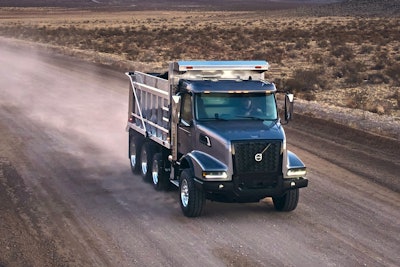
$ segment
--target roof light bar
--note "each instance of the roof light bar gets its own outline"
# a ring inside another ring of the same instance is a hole
[[[256,71],[262,70],[266,71],[269,67],[269,63],[266,61],[258,61],[253,61],[178,61],[174,67],[174,69],[179,71],[196,70],[254,70],[258,70]]]

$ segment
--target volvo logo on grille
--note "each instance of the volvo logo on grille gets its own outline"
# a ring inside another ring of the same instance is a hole
[[[260,153],[259,153],[255,154],[255,155],[254,159],[255,157],[255,161],[260,162],[262,161],[263,157],[264,156]]]
[[[261,162],[263,159],[263,153],[265,153],[271,145],[272,144],[268,144],[263,150],[261,153],[259,153],[255,154],[254,158],[256,162]]]

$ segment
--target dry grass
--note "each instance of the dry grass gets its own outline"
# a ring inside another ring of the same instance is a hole
[[[60,9],[0,9],[0,35],[33,41],[70,49],[76,51],[91,51],[96,54],[111,55],[124,62],[139,62],[159,67],[165,67],[166,62],[179,59],[267,59],[271,64],[270,80],[274,81],[281,89],[293,91],[298,97],[308,100],[321,101],[339,106],[362,109],[377,113],[400,117],[400,17],[327,17],[287,16],[283,18],[278,12],[273,15],[262,12],[174,12],[170,11],[136,12],[113,12],[67,11]]]

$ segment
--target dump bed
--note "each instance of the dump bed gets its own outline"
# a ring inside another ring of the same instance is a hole
[[[130,127],[148,137],[158,143],[168,148],[170,147],[169,139],[169,134],[170,124],[169,120],[170,116],[169,111],[170,102],[169,87],[169,83],[167,79],[160,78],[154,74],[148,74],[137,71],[125,73],[129,77],[131,83],[130,87],[129,102],[129,117],[128,128]]]

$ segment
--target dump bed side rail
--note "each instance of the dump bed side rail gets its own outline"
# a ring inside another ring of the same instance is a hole
[[[131,88],[130,97],[132,106],[130,111],[127,129],[132,128],[138,132],[167,148],[170,148],[170,125],[169,121],[170,117],[170,107],[169,85],[168,80],[157,77],[157,76],[136,71],[134,72],[127,72],[126,75],[130,78]]]

